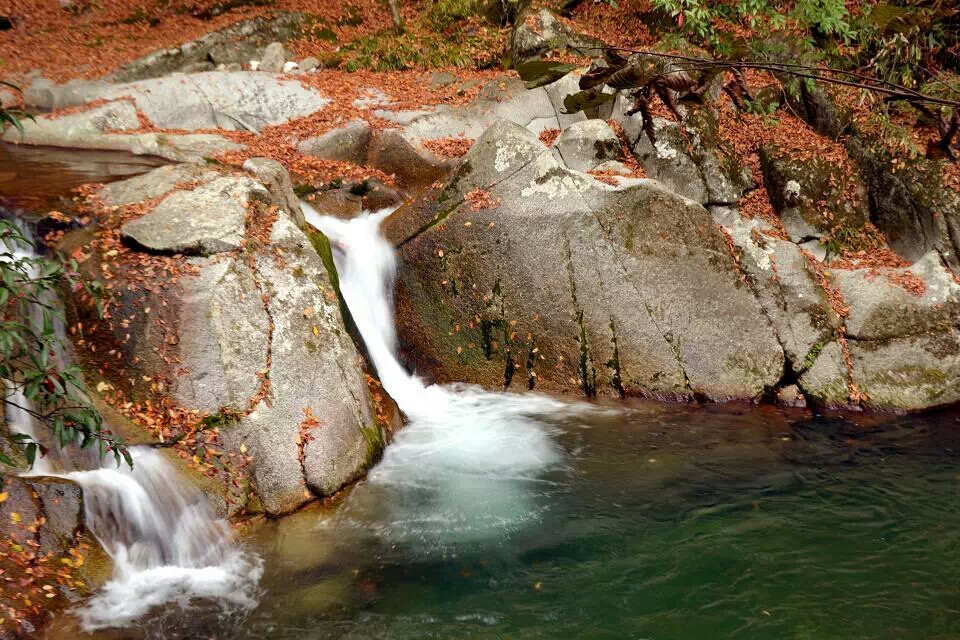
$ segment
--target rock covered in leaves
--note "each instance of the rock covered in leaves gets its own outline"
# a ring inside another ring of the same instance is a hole
[[[399,337],[416,370],[442,381],[470,381],[485,385],[685,398],[700,395],[720,399],[756,397],[781,377],[784,354],[762,309],[742,281],[722,235],[704,208],[673,194],[652,180],[625,179],[614,187],[564,168],[532,132],[504,120],[490,127],[469,152],[445,189],[397,211],[387,223],[387,234],[401,247],[397,307]]]
[[[778,213],[786,231],[794,242],[801,242],[807,239],[827,237],[834,228],[861,229],[869,220],[869,211],[866,188],[857,175],[841,164],[827,158],[815,158],[809,161],[797,160],[774,145],[766,145],[759,150],[763,171],[764,183],[774,209]]]
[[[122,405],[146,401],[168,407],[177,415],[196,411],[194,421],[207,414],[206,449],[223,449],[219,455],[245,459],[255,501],[269,514],[288,513],[318,495],[327,495],[357,476],[378,455],[384,439],[376,417],[358,353],[342,322],[336,291],[317,248],[330,250],[319,234],[314,247],[289,210],[295,200],[288,176],[277,175],[277,163],[264,159],[250,159],[247,174],[203,167],[162,167],[129,181],[153,198],[147,202],[128,202],[134,189],[120,181],[102,190],[101,201],[126,203],[103,212],[106,231],[93,247],[98,257],[83,265],[107,270],[112,292],[109,319],[90,327],[96,320],[77,305],[71,311],[71,321],[81,320],[88,330],[72,334],[79,360],[90,377],[103,378],[97,389],[111,395],[123,388]],[[113,219],[125,220],[124,234],[137,222],[169,211],[191,211],[196,218],[220,219],[219,243],[226,233],[237,241],[215,246],[197,242],[196,224],[170,219],[162,231],[167,253],[144,252],[142,243],[120,247],[111,239]],[[213,501],[222,513],[232,514],[251,501],[240,485],[240,495],[232,488]],[[193,246],[206,247],[197,258],[168,253]],[[228,221],[233,206],[239,207],[239,224]],[[224,197],[225,202],[205,202],[208,196]],[[194,462],[205,470],[203,457]],[[207,483],[208,493],[219,493]]]

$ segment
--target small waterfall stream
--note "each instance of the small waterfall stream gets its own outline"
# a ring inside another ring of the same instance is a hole
[[[232,543],[228,523],[213,518],[204,495],[195,487],[178,480],[176,471],[157,450],[147,447],[131,447],[134,468],[116,468],[111,455],[101,463],[91,449],[80,452],[77,447],[51,447],[47,456],[38,456],[29,475],[57,476],[75,481],[83,487],[86,524],[114,561],[114,577],[77,612],[85,630],[127,625],[156,606],[173,601],[185,606],[194,598],[214,599],[223,607],[251,608],[257,604],[257,586],[262,573],[261,560]],[[30,404],[21,391],[7,382],[6,418],[11,429],[43,442],[43,432],[29,412]],[[39,308],[23,310],[29,321],[38,327],[42,321]],[[27,249],[18,249],[14,254],[20,258],[35,255]],[[55,318],[55,331],[65,340],[63,325]],[[30,238],[29,228],[19,225],[25,237]],[[64,365],[66,356],[62,351],[56,357]]]
[[[306,221],[326,235],[332,246],[342,294],[385,390],[391,395],[407,418],[407,423],[387,449],[381,462],[369,473],[367,485],[350,497],[354,501],[366,501],[356,512],[391,510],[371,526],[384,527],[391,541],[410,541],[443,551],[455,546],[510,533],[538,516],[537,498],[546,490],[544,475],[562,465],[563,454],[552,438],[553,424],[567,416],[595,410],[587,405],[561,402],[542,395],[491,392],[469,385],[428,385],[405,370],[398,359],[392,300],[397,266],[394,249],[380,233],[379,225],[391,210],[367,213],[348,221],[323,215],[304,202]],[[343,511],[350,514],[350,502]]]

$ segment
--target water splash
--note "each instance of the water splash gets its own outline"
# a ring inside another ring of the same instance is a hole
[[[429,545],[445,546],[508,533],[538,517],[537,498],[550,486],[543,476],[562,465],[563,454],[551,437],[553,424],[565,415],[585,411],[585,406],[560,402],[538,394],[492,393],[471,385],[431,386],[405,370],[397,358],[392,295],[397,266],[394,249],[379,232],[379,225],[391,210],[368,213],[348,221],[322,215],[304,202],[306,220],[330,239],[342,294],[384,387],[409,420],[386,451],[383,460],[370,472],[367,486],[355,492],[343,511],[348,514],[387,509],[392,513],[369,519],[394,541],[414,538]]]

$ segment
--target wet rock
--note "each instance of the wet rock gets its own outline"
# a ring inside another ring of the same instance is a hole
[[[796,408],[804,408],[807,406],[805,398],[797,385],[789,385],[781,388],[777,392],[777,403],[782,406]]]
[[[370,147],[370,165],[390,175],[394,175],[402,187],[410,189],[428,185],[441,178],[446,176],[455,164],[452,160],[440,157],[426,149],[414,144],[404,133],[393,129],[389,129],[382,132],[372,140]]]
[[[832,408],[850,407],[850,391],[849,387],[850,377],[845,363],[841,345],[836,340],[816,345],[810,353],[811,362],[798,381],[800,387],[809,399],[817,406]]]
[[[588,171],[594,169],[600,164],[607,161],[621,159],[623,154],[620,142],[616,134],[604,120],[589,120],[573,124],[563,131],[554,143],[554,147],[558,152],[568,168],[580,171]]]
[[[764,175],[764,182],[774,208],[780,216],[786,230],[795,243],[827,236],[831,230],[839,226],[845,229],[861,229],[869,219],[869,212],[866,189],[859,177],[843,166],[826,159],[815,159],[811,161],[798,161],[789,154],[770,144],[760,148],[760,157]]]
[[[502,120],[491,127],[472,147],[445,189],[399,210],[386,222],[386,234],[401,246],[396,312],[401,345],[415,369],[439,381],[469,381],[492,387],[530,387],[547,390],[689,398],[696,394],[718,399],[755,397],[778,380],[783,368],[783,352],[757,301],[743,283],[721,234],[704,208],[669,192],[655,181],[628,179],[615,188],[564,168],[532,132]],[[475,188],[487,192],[489,199],[466,198]]]
[[[348,162],[356,164],[365,164],[369,150],[372,135],[370,125],[362,120],[354,120],[345,126],[330,130],[319,136],[305,139],[298,144],[298,151],[304,154],[325,159]]]
[[[274,73],[278,73],[282,71],[286,60],[286,54],[282,43],[278,42],[273,42],[267,46],[261,59],[258,70]]]
[[[189,191],[178,191],[167,197],[147,213],[123,225],[121,236],[149,250],[174,253],[207,255],[241,248],[244,236],[248,204],[256,201],[269,202],[269,191],[251,178],[221,177]]]

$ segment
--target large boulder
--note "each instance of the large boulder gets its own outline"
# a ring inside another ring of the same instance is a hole
[[[102,278],[106,272],[112,292],[109,314],[119,321],[99,322],[79,305],[70,306],[70,319],[89,327],[83,336],[75,335],[77,359],[97,387],[121,390],[132,402],[154,397],[159,383],[177,407],[198,412],[219,428],[219,447],[253,457],[248,469],[253,493],[268,515],[286,514],[319,495],[332,493],[361,473],[379,453],[384,439],[373,408],[360,357],[344,325],[335,288],[317,248],[329,250],[322,235],[315,238],[316,247],[285,208],[294,200],[288,177],[278,176],[270,160],[254,159],[247,175],[217,167],[215,176],[200,175],[200,185],[179,183],[175,178],[196,175],[199,168],[160,168],[132,180],[146,194],[155,194],[152,209],[143,214],[143,203],[127,201],[132,189],[117,182],[104,191],[101,200],[126,203],[102,212],[105,226],[141,213],[141,221],[172,201],[180,210],[223,217],[221,227],[240,239],[217,249],[218,253],[196,257],[160,256],[140,252],[141,242],[101,253],[102,244],[89,247],[95,256],[82,264]],[[198,245],[195,225],[188,221],[163,228],[167,251]],[[219,512],[228,515],[243,507],[248,496],[231,491],[213,501]],[[250,195],[237,226],[231,222],[236,213],[229,210],[243,194]],[[212,205],[207,196],[224,192],[227,187],[241,190]],[[166,281],[156,282],[157,269],[175,270]],[[203,489],[215,494],[208,482]]]
[[[386,223],[386,233],[399,247],[401,264],[397,287],[398,330],[404,353],[417,371],[440,381],[469,381],[492,387],[509,386],[684,398],[700,395],[714,399],[755,398],[781,378],[785,358],[768,319],[744,282],[720,231],[701,205],[674,195],[652,180],[625,179],[614,187],[565,168],[531,131],[502,120],[488,129],[465,157],[447,187],[397,211]]]
[[[605,121],[594,119],[572,124],[562,132],[553,145],[568,168],[580,171],[587,171],[595,169],[604,162],[620,160],[624,157],[620,141],[615,132]]]
[[[841,406],[850,405],[850,383],[863,395],[860,405],[885,410],[918,410],[960,402],[960,285],[943,265],[934,250],[909,267],[893,269],[862,268],[828,270],[828,277],[847,310],[844,333],[847,351],[838,341],[821,342],[811,352],[812,364],[800,378],[800,386],[818,405]]]
[[[797,245],[781,238],[766,224],[758,220],[747,220],[738,217],[726,229],[739,255],[739,265],[773,327],[782,346],[790,372],[798,376],[811,366],[825,343],[836,339],[842,322],[831,306],[827,293],[819,281],[813,266]]]
[[[581,56],[595,56],[600,55],[605,44],[597,39],[577,33],[558,19],[556,15],[548,9],[531,7],[518,15],[510,37],[512,60],[515,65],[531,59],[541,57],[551,52],[564,53],[569,49]]]

